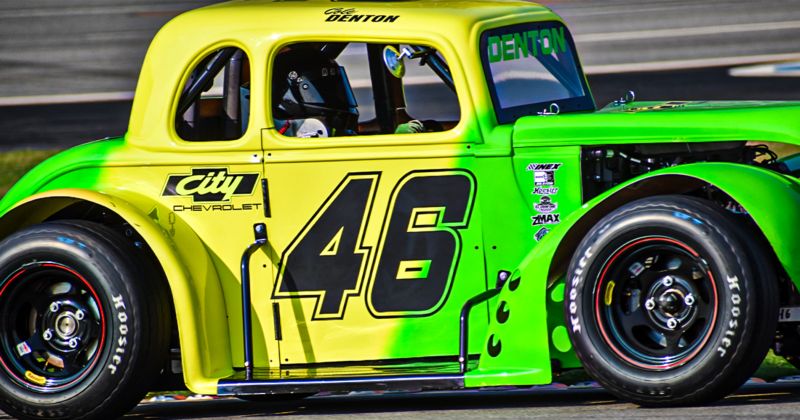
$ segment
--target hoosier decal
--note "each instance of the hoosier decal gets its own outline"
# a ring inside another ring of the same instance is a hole
[[[229,173],[227,168],[193,168],[191,174],[170,175],[163,191],[162,196],[191,196],[194,202],[229,202],[232,196],[247,196],[252,195],[260,175],[256,173]]]

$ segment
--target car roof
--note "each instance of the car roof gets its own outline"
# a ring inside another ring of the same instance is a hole
[[[418,31],[423,28],[433,31],[450,27],[470,28],[476,23],[519,14],[538,15],[536,20],[559,19],[548,8],[535,3],[516,0],[500,0],[484,1],[466,0],[444,1],[416,0],[382,1],[290,0],[235,0],[204,7],[182,14],[167,25],[168,29],[183,30],[178,27],[227,29],[232,31],[254,29],[281,31],[311,29],[329,29],[333,32],[349,31],[360,32],[356,24],[365,29],[378,23],[398,31]],[[439,22],[443,25],[431,25],[431,22]]]
[[[174,18],[161,29],[153,40],[143,63],[131,114],[127,140],[143,147],[157,147],[158,142],[167,150],[174,143],[157,141],[174,125],[173,102],[188,68],[192,68],[202,57],[223,46],[235,46],[244,49],[252,63],[263,63],[269,60],[264,54],[284,42],[354,41],[363,42],[385,42],[389,39],[438,45],[449,44],[452,51],[459,51],[462,55],[477,54],[477,34],[485,28],[533,21],[562,20],[545,6],[529,2],[514,0],[477,1],[473,0],[435,1],[428,0],[374,1],[298,0],[235,0],[188,11]],[[252,67],[256,82],[268,79],[262,73],[265,66],[257,65]],[[251,115],[263,115],[263,110],[251,107]],[[254,141],[253,147],[261,146]]]

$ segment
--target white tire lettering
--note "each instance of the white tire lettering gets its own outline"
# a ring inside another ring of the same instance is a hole
[[[120,336],[116,342],[117,346],[111,359],[111,363],[106,366],[111,375],[115,375],[117,371],[117,367],[123,362],[123,356],[126,352],[127,344],[128,344],[127,335],[129,331],[129,328],[127,324],[128,316],[126,312],[126,306],[122,295],[112,296],[114,307],[118,312],[116,317],[120,324],[118,328]]]
[[[590,247],[585,251],[583,256],[579,260],[578,265],[573,274],[570,285],[569,298],[569,303],[568,308],[571,315],[570,318],[570,322],[573,333],[580,333],[581,331],[580,319],[576,316],[578,305],[577,301],[578,293],[578,289],[581,285],[583,281],[583,277],[584,269],[588,263],[588,259],[593,255],[592,248]]]

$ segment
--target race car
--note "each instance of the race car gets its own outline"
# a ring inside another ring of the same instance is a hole
[[[560,372],[581,367],[614,395],[644,405],[699,404],[721,398],[744,383],[771,348],[794,362],[800,353],[798,297],[800,237],[800,156],[779,157],[763,143],[800,144],[800,102],[640,102],[631,94],[598,110],[581,67],[573,39],[563,21],[548,8],[522,1],[253,1],[216,4],[180,15],[158,32],[144,60],[126,135],[80,145],[44,161],[18,182],[0,203],[0,409],[19,418],[108,418],[126,413],[149,391],[185,386],[192,392],[249,399],[301,397],[324,391],[456,389],[547,384]]]

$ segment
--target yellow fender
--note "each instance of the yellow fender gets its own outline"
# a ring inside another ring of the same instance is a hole
[[[176,227],[175,232],[169,232],[127,201],[99,192],[80,189],[59,189],[33,195],[17,203],[3,218],[0,227],[0,237],[5,237],[20,228],[42,222],[52,215],[70,205],[81,202],[90,202],[118,215],[128,223],[144,239],[155,255],[168,281],[175,309],[180,340],[184,380],[191,390],[198,393],[215,394],[217,389],[217,380],[233,373],[225,304],[220,283],[212,262],[203,244],[191,228],[185,225]],[[172,234],[182,244],[179,248]]]

